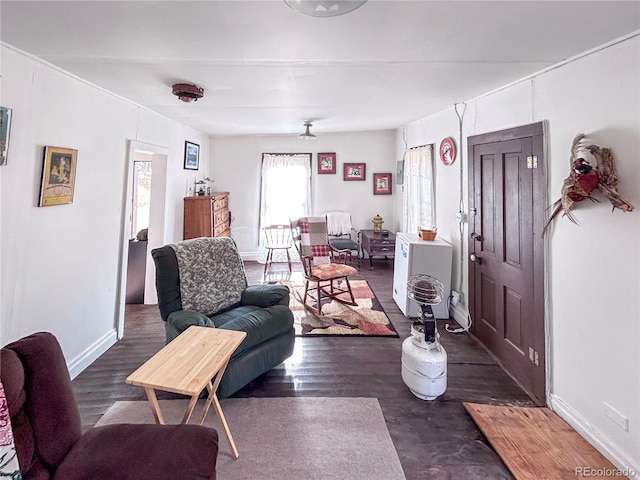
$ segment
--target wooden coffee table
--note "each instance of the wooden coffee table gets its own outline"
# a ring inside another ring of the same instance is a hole
[[[247,335],[245,332],[205,327],[191,326],[147,361],[126,379],[126,384],[144,387],[156,422],[161,425],[165,422],[154,390],[171,392],[191,396],[190,400],[182,420],[183,425],[188,423],[200,394],[206,387],[209,394],[203,409],[199,425],[202,425],[209,409],[212,404],[221,423],[235,458],[239,458],[239,454],[218,400],[216,391],[231,356]]]

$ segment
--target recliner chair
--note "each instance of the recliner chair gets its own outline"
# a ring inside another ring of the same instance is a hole
[[[156,268],[156,285],[160,312],[165,325],[167,343],[192,325],[220,328],[247,332],[247,336],[231,357],[219,386],[217,394],[220,399],[228,397],[259,376],[286,360],[293,352],[295,336],[293,315],[289,307],[289,288],[282,285],[262,285],[248,286],[242,260],[232,238],[198,238],[184,241],[154,249],[152,253]]]
[[[22,480],[214,480],[218,449],[218,435],[215,429],[193,425],[163,425],[117,424],[94,428],[82,434],[81,420],[72,388],[69,374],[60,345],[52,333],[40,332],[11,343],[0,350],[0,379],[4,388]]]

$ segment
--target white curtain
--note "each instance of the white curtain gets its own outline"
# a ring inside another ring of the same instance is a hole
[[[311,154],[263,154],[261,178],[260,227],[260,244],[258,262],[264,262],[266,254],[264,247],[264,239],[263,228],[268,225],[283,224],[288,225],[290,220],[309,215],[311,211]],[[275,251],[274,261],[286,261],[286,253]],[[298,257],[293,246],[289,253],[294,257]]]
[[[431,228],[435,226],[434,189],[433,145],[406,150],[404,157],[404,185],[403,208],[403,232],[416,233],[418,228]]]

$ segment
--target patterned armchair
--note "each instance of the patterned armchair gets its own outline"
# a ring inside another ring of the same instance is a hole
[[[349,250],[338,250],[330,245],[327,232],[327,223],[325,217],[303,217],[291,222],[292,236],[302,262],[305,276],[305,288],[303,301],[304,307],[321,316],[323,300],[332,299],[350,305],[357,305],[354,298],[348,278],[349,276],[357,273],[356,269],[346,264],[331,262],[335,258],[346,261],[351,255]]]

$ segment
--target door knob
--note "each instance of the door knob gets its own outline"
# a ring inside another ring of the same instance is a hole
[[[474,232],[470,235],[473,240],[478,241],[482,241],[482,236]]]
[[[479,265],[483,264],[482,263],[482,259],[474,253],[472,253],[469,257],[470,261]]]

